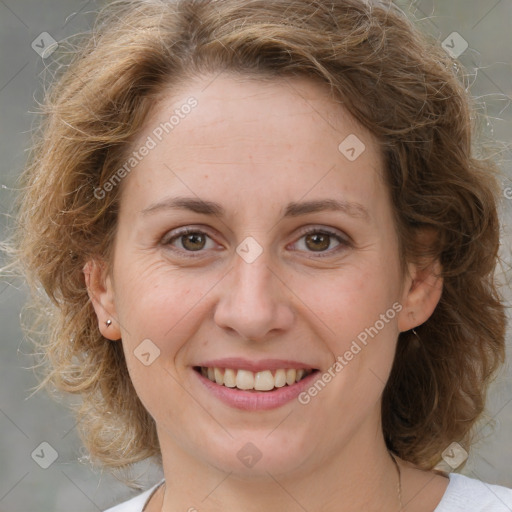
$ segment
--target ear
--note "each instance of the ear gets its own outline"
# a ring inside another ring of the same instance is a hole
[[[105,338],[115,341],[121,339],[121,334],[117,317],[114,298],[114,291],[111,277],[107,274],[105,263],[95,260],[89,260],[83,268],[88,295],[95,310],[98,321],[98,326],[101,333]],[[107,320],[111,320],[111,324],[107,326]]]
[[[420,325],[427,321],[434,311],[441,297],[443,287],[442,268],[438,259],[433,260],[431,259],[417,264],[408,264],[408,274],[405,280],[402,295],[402,304],[403,308],[400,312],[398,318],[398,325],[400,332],[404,332]],[[424,232],[419,235],[419,238],[426,248],[435,242],[435,233],[431,232]]]

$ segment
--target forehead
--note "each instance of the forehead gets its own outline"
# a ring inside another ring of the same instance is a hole
[[[262,80],[236,75],[223,74],[191,81],[182,85],[179,90],[165,93],[151,110],[133,146],[134,150],[148,143],[151,148],[122,184],[138,196],[136,207],[142,209],[156,196],[170,190],[200,197],[214,193],[227,199],[236,191],[237,197],[272,196],[273,201],[295,200],[307,194],[311,200],[317,194],[338,192],[344,196],[358,196],[368,201],[381,187],[381,158],[378,146],[371,134],[357,123],[339,103],[330,98],[326,88],[305,78]]]

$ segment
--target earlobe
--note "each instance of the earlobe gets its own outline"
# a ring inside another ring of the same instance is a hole
[[[114,292],[111,278],[107,274],[105,270],[105,264],[96,260],[90,260],[84,265],[83,270],[88,294],[97,316],[99,330],[104,337],[111,340],[119,340],[121,337],[114,299]]]
[[[407,287],[404,290],[403,303],[402,301],[403,308],[398,318],[398,326],[401,333],[414,328],[422,324],[428,320],[434,311],[442,295],[443,283],[443,279],[441,275],[441,265],[437,259],[428,266],[420,269],[416,265],[411,269]]]

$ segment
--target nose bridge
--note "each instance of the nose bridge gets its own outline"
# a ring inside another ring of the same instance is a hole
[[[284,329],[288,327],[293,318],[293,314],[282,290],[283,284],[274,274],[271,270],[269,252],[263,251],[253,260],[254,252],[250,258],[244,256],[254,251],[254,246],[244,253],[243,242],[237,250],[237,254],[234,260],[234,268],[231,274],[231,279],[225,284],[215,312],[216,323],[221,327],[238,332],[242,338],[261,339],[270,331]]]
[[[269,267],[269,263],[268,252],[259,256],[253,261],[245,260],[242,256],[235,260],[235,283],[233,292],[239,299],[243,299],[247,304],[260,302],[261,304],[270,302],[274,300],[272,292],[273,285],[272,281],[273,275]]]

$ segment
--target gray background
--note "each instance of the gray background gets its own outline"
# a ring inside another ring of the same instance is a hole
[[[108,474],[96,472],[77,460],[83,454],[76,433],[74,420],[65,405],[67,397],[56,403],[42,392],[28,399],[31,388],[38,382],[29,367],[33,364],[30,344],[24,339],[19,326],[19,315],[26,296],[26,288],[21,284],[2,280],[0,287],[0,512],[68,511],[81,512],[101,510],[134,494]],[[2,239],[7,233],[17,179],[25,163],[26,149],[30,144],[30,130],[34,122],[35,99],[41,99],[43,66],[51,57],[43,60],[30,45],[43,32],[49,32],[57,41],[88,28],[99,5],[95,1],[31,0],[0,0],[0,214],[0,226]],[[469,47],[459,58],[473,77],[470,89],[490,118],[485,133],[497,141],[496,150],[504,172],[503,189],[512,186],[511,156],[512,112],[510,101],[512,94],[512,0],[460,0],[440,1],[397,2],[416,17],[423,28],[442,41],[455,31],[467,41]],[[512,392],[510,362],[511,337],[509,329],[508,346],[508,363],[492,386],[489,396],[488,412],[497,421],[494,430],[483,421],[479,427],[483,440],[475,446],[462,473],[491,483],[512,486]],[[504,289],[509,305],[511,297],[510,286],[512,201],[504,198],[501,207],[504,226],[502,253],[504,264],[503,281],[509,280]],[[58,453],[58,459],[47,469],[41,469],[30,455],[43,442],[48,442]],[[136,466],[135,471],[142,485],[148,486],[161,478],[160,471],[147,461]]]

